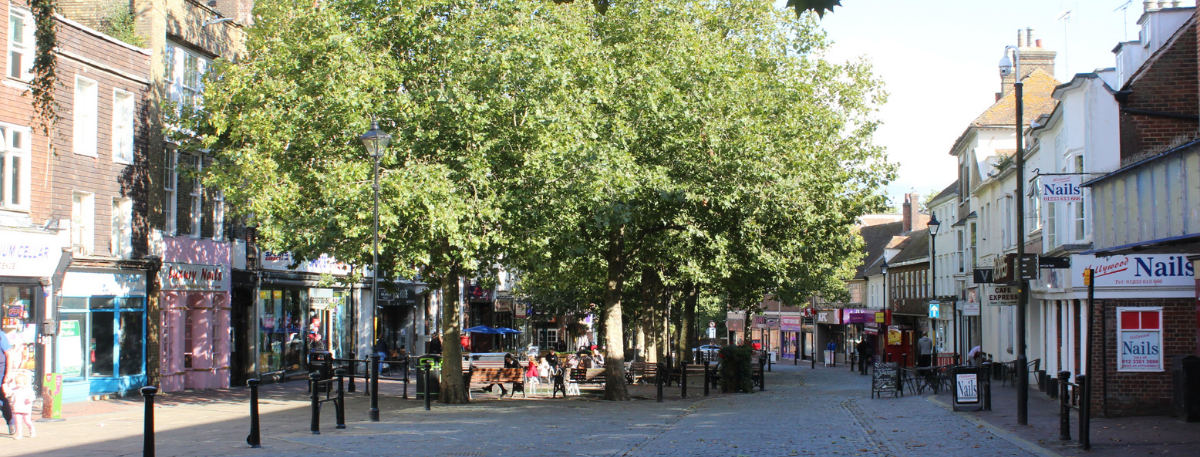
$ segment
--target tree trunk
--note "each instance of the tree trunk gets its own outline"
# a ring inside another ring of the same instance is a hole
[[[668,325],[675,324],[671,337],[673,343],[669,346],[673,352],[671,360],[672,367],[678,367],[683,357],[686,357],[683,336],[683,316],[684,304],[686,301],[687,290],[685,287],[680,294],[681,300],[676,301],[672,300],[669,314]]]
[[[452,404],[465,404],[469,402],[462,372],[462,358],[460,338],[461,330],[461,307],[458,274],[457,269],[451,269],[448,274],[442,277],[440,284],[444,294],[443,305],[442,333],[443,337],[443,355],[439,399],[439,403]]]
[[[625,379],[622,314],[621,302],[625,276],[624,230],[620,229],[611,234],[609,250],[606,256],[607,266],[607,277],[604,294],[604,319],[606,352],[605,371],[606,381],[603,399],[617,401],[629,401],[630,399]]]
[[[694,283],[688,283],[685,287],[686,296],[683,305],[681,348],[681,357],[693,364],[696,358],[691,349],[697,347],[696,342],[697,338],[696,325],[696,312],[699,289],[699,286]]]
[[[662,299],[660,304],[658,321],[659,327],[656,332],[659,339],[659,362],[663,363],[667,363],[671,353],[670,342],[670,327],[669,320],[672,303],[671,296],[668,292],[661,295]]]

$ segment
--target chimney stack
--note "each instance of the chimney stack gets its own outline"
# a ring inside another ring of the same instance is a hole
[[[1021,73],[1019,77],[1023,79],[1031,74],[1034,70],[1040,69],[1049,74],[1054,76],[1054,67],[1057,52],[1043,48],[1042,40],[1035,37],[1035,30],[1031,26],[1023,29],[1018,29],[1017,38],[1017,46],[1020,50],[1020,61]],[[1000,94],[997,100],[1010,92],[1015,81],[1013,75],[1002,77],[1002,85]]]
[[[902,233],[907,233],[912,230],[913,214],[912,209],[911,194],[904,194],[904,202],[902,206]]]
[[[1034,29],[1030,27],[1026,29],[1026,47],[1032,47],[1034,43]]]

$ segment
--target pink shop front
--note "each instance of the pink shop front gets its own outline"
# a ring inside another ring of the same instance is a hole
[[[231,249],[228,243],[182,237],[164,238],[163,263],[158,276],[160,287],[159,315],[161,324],[160,344],[161,376],[160,389],[164,392],[198,389],[226,388],[230,386],[231,333]]]

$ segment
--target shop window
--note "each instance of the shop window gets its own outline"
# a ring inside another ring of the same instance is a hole
[[[116,376],[134,376],[145,374],[144,351],[145,328],[144,297],[121,297],[97,296],[93,297],[64,297],[60,303],[60,321],[56,360],[58,372],[69,378],[108,378]]]
[[[307,290],[285,289],[262,289],[259,296],[259,337],[260,371],[264,373],[277,372],[295,372],[303,369],[304,333],[306,329],[303,321],[306,315],[308,296]]]
[[[17,285],[4,285],[0,290],[0,316],[3,320],[0,329],[10,336],[10,342],[14,347],[10,349],[10,355],[16,358],[7,362],[12,366],[22,369],[34,370],[34,364],[35,346],[37,337],[36,318],[37,314],[34,309],[35,286]]]
[[[142,374],[144,366],[144,312],[121,312],[120,316],[119,367],[121,376],[130,376]]]

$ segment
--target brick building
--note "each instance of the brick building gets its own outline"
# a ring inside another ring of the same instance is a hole
[[[1091,192],[1091,210],[1095,218],[1092,253],[1096,289],[1117,288],[1135,292],[1123,298],[1098,297],[1091,309],[1089,337],[1092,349],[1086,370],[1093,379],[1092,407],[1106,416],[1172,415],[1174,402],[1172,363],[1180,358],[1197,355],[1200,350],[1200,303],[1197,299],[1195,273],[1200,255],[1200,136],[1197,131],[1200,102],[1195,8],[1148,9],[1139,21],[1143,26],[1142,41],[1123,43],[1116,50],[1118,57],[1120,120],[1120,168],[1082,183]]]

